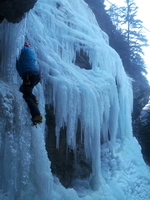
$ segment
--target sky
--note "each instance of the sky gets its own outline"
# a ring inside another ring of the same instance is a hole
[[[135,2],[139,8],[139,13],[138,11],[139,20],[140,18],[143,22],[143,25],[146,29],[143,30],[145,35],[146,35],[146,37],[148,40],[149,46],[150,44],[150,31],[149,22],[150,16],[150,12],[148,4],[149,2],[146,0],[136,0],[136,2]],[[149,47],[145,47],[144,49],[145,55],[144,59],[147,66],[147,69],[149,73],[147,77],[150,81],[150,62],[149,58],[150,54],[150,45]],[[146,30],[147,29],[149,30]]]
[[[148,40],[148,44],[150,45],[150,29],[149,22],[150,16],[149,5],[148,7],[149,0],[134,0],[134,1],[138,7],[138,9],[137,18],[143,21],[143,26],[146,28],[143,28],[143,33],[146,37]],[[145,55],[144,56],[144,60],[147,67],[147,71],[148,73],[147,78],[150,82],[150,61],[149,57],[150,51],[150,46],[147,47],[144,47],[143,50]],[[124,4],[124,0],[109,0],[109,2],[113,3],[119,6],[125,5]],[[110,4],[108,3],[107,3],[108,5]],[[104,1],[107,2],[106,0]],[[146,30],[147,29],[149,30]]]

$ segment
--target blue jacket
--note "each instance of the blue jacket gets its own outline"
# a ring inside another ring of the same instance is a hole
[[[16,63],[16,67],[19,74],[20,76],[24,75],[22,74],[29,71],[39,70],[39,69],[36,64],[36,57],[34,51],[29,47],[24,46],[21,51],[20,57],[19,58]]]

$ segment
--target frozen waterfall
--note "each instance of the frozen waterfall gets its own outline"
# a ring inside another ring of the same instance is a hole
[[[131,81],[125,72],[118,54],[109,46],[107,36],[99,27],[92,12],[86,3],[81,0],[69,1],[51,0],[38,0],[35,6],[19,24],[12,24],[5,21],[0,25],[0,82],[1,86],[0,91],[0,200],[109,200],[150,200],[150,174],[149,169],[144,162],[137,141],[132,135],[131,119],[132,105],[132,90]],[[23,99],[19,89],[21,82],[20,78],[17,73],[15,66],[16,59],[25,40],[29,41],[37,56],[37,62],[40,68],[42,75],[42,79],[41,83],[37,85],[34,91],[39,100],[39,107],[44,117],[45,113],[45,104],[50,104],[54,106],[56,125],[57,146],[59,146],[59,136],[61,127],[67,126],[67,144],[69,148],[76,152],[76,132],[78,120],[80,120],[86,158],[92,160],[92,173],[89,180],[79,180],[76,184],[80,182],[80,189],[77,184],[76,190],[72,188],[67,189],[63,187],[57,178],[51,173],[50,164],[45,147],[45,141],[46,129],[45,120],[38,128],[31,126],[30,114],[26,104]],[[81,51],[86,55],[92,68],[88,70],[81,68],[75,64],[76,56]],[[90,189],[80,192],[82,185],[90,183],[91,185]]]

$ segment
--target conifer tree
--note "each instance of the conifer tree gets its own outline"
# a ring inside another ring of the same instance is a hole
[[[147,41],[146,37],[142,34],[142,21],[138,19],[136,19],[138,8],[134,2],[134,0],[126,0],[126,7],[122,7],[123,14],[122,19],[122,25],[126,25],[126,30],[124,30],[124,33],[126,36],[129,47],[132,54],[132,50],[135,53],[141,53],[143,54],[142,48],[143,46],[147,46]]]
[[[126,6],[122,7],[117,7],[116,5],[112,4],[109,9],[108,12],[113,22],[117,27],[117,28],[121,30],[122,34],[125,35],[128,46],[130,50],[130,54],[131,58],[133,53],[143,54],[142,46],[147,46],[147,41],[146,37],[142,34],[142,30],[143,26],[142,25],[142,21],[138,19],[136,19],[138,10],[138,8],[134,2],[134,0],[125,0]],[[117,18],[117,22],[116,20]]]
[[[111,6],[108,11],[109,14],[113,22],[113,24],[117,24],[117,28],[121,33],[124,37],[127,48],[126,54],[125,67],[127,66],[129,73],[133,76],[137,75],[135,74],[134,73],[136,67],[137,73],[147,73],[145,67],[144,61],[142,61],[143,52],[142,48],[143,46],[147,46],[147,41],[146,37],[142,34],[142,28],[143,30],[142,21],[138,19],[137,20],[137,16],[138,8],[134,2],[134,0],[125,0],[126,6],[120,7],[115,6],[117,5],[111,5]],[[117,23],[115,20],[117,15]]]

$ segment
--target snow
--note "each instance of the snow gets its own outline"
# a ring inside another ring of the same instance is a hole
[[[0,164],[0,199],[5,200],[76,200],[80,199],[85,200],[138,200],[150,200],[150,173],[149,168],[143,161],[139,144],[132,135],[131,117],[132,107],[132,90],[131,81],[125,72],[118,54],[109,46],[107,36],[99,27],[92,12],[86,3],[81,0],[72,1],[38,0],[35,6],[19,24],[12,24],[5,21],[0,25],[1,44],[0,45],[1,64],[0,71],[1,84],[0,93]],[[50,172],[50,162],[47,157],[45,146],[45,140],[46,128],[45,121],[37,127],[32,127],[28,108],[22,97],[19,88],[21,81],[17,73],[15,66],[16,59],[25,40],[29,41],[37,56],[37,62],[41,70],[42,76],[42,82],[36,86],[34,92],[39,100],[39,107],[44,117],[45,113],[45,103],[54,105],[56,121],[56,126],[57,146],[59,146],[59,132],[61,127],[67,124],[67,146],[76,152],[76,133],[78,118],[80,121],[84,136],[84,146],[86,154],[86,158],[92,159],[92,172],[91,177],[87,180],[73,180],[73,188],[65,189],[54,175]],[[82,69],[74,64],[76,55],[81,49],[89,56],[89,61],[92,66],[91,70]]]

